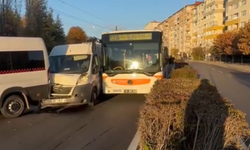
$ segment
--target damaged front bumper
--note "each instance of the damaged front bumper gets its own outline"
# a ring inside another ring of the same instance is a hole
[[[42,100],[40,105],[40,109],[42,109],[50,107],[62,107],[75,106],[87,104],[90,101],[91,97],[91,89],[92,89],[90,84],[86,84],[86,85],[75,86],[74,88],[70,94],[62,95],[54,95],[51,97],[47,99]]]
[[[72,98],[55,98],[42,100],[40,109],[42,109],[50,107],[61,107],[74,106],[83,105],[88,103],[87,99],[80,100],[76,100],[76,98],[74,97]]]

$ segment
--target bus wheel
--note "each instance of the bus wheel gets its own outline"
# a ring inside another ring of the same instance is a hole
[[[92,107],[96,105],[97,101],[97,92],[96,88],[93,88],[91,95],[91,99],[89,103],[87,104]]]
[[[1,107],[1,112],[4,117],[9,118],[14,118],[19,117],[23,113],[25,109],[25,105],[23,100],[20,96],[16,95],[12,95],[8,97],[5,101],[2,108]]]

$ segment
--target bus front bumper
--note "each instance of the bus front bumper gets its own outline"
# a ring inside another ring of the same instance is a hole
[[[150,89],[146,89],[130,88],[124,88],[126,89],[120,88],[104,88],[103,91],[104,94],[148,94],[150,91]]]

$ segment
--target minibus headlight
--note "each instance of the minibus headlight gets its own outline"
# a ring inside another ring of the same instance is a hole
[[[81,76],[80,76],[77,82],[77,86],[79,84],[84,84],[88,82],[89,76],[90,75],[86,74]]]

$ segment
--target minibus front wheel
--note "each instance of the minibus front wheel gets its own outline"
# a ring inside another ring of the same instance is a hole
[[[97,103],[97,90],[95,86],[92,90],[90,102],[89,100],[88,105],[92,107],[96,105]]]
[[[18,95],[12,95],[6,98],[2,107],[1,110],[2,115],[7,118],[14,118],[19,117],[23,113],[25,109],[25,105],[24,101],[22,97]]]

